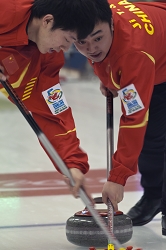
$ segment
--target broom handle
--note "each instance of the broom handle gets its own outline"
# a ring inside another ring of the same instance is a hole
[[[112,156],[114,152],[114,140],[113,135],[114,137],[113,124],[113,96],[111,92],[109,91],[107,91],[106,104],[106,111],[107,129],[107,179],[108,179],[110,172],[110,171],[112,168]],[[108,227],[112,235],[114,235],[114,212],[112,204],[110,200],[108,198]],[[109,241],[108,243],[110,243]]]

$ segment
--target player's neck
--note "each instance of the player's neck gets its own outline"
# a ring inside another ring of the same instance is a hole
[[[27,31],[28,39],[36,43],[38,31],[39,31],[39,28],[41,24],[41,20],[37,18],[33,18],[29,23],[27,29]]]

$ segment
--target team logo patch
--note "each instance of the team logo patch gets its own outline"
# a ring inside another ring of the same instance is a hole
[[[68,105],[66,99],[62,90],[60,84],[56,84],[56,85],[52,87],[47,90],[43,91],[42,94],[48,106],[52,113],[52,114],[56,115],[68,109]]]
[[[130,115],[139,111],[145,108],[136,89],[134,85],[135,84],[131,84],[126,87],[118,91],[118,93],[121,99],[125,109],[126,113],[126,115]]]

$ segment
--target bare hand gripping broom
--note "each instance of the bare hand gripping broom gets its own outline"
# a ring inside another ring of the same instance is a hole
[[[74,185],[74,181],[69,170],[60,157],[49,141],[36,122],[30,113],[19,98],[10,84],[7,80],[5,81],[0,80],[1,83],[20,111],[29,124],[36,134],[38,138],[46,150],[49,155],[53,160],[59,168],[62,173],[69,178],[69,179],[71,183],[73,187]],[[94,208],[92,203],[82,187],[81,187],[79,191],[79,194],[81,199],[89,210],[92,215],[107,237],[108,238],[108,242],[111,242],[115,246],[117,250],[122,249],[119,242],[117,240],[111,233],[105,222],[99,214]]]

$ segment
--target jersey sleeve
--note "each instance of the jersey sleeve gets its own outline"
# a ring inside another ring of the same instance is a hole
[[[128,114],[125,107],[124,102],[125,98],[121,100],[122,111],[122,115],[120,119],[120,122],[118,138],[117,150],[114,154],[112,159],[113,163],[113,167],[111,171],[108,180],[114,182],[125,185],[127,178],[137,172],[137,164],[140,153],[143,146],[144,137],[146,130],[148,120],[149,112],[149,107],[152,94],[154,86],[155,72],[155,62],[153,57],[148,54],[144,52],[137,52],[133,53],[129,53],[123,56],[117,61],[117,65],[121,65],[118,70],[120,77],[120,90],[123,94],[127,86],[128,90],[134,86],[136,93],[140,98],[144,107],[138,111]],[[114,79],[117,77],[113,75]]]
[[[63,64],[63,56],[58,55],[57,59],[54,55],[45,55],[42,62],[41,71],[35,91],[32,99],[33,105],[31,103],[32,110],[32,114],[34,118],[57,152],[64,162],[68,168],[78,168],[84,173],[88,172],[89,167],[87,154],[80,148],[80,141],[77,137],[76,130],[71,108],[66,103],[64,108],[62,102],[64,99],[64,93],[59,83],[59,71]],[[46,92],[49,96],[49,100],[42,94]],[[48,101],[50,101],[52,110],[49,108]],[[60,171],[57,165],[53,163],[57,169],[60,173]],[[63,110],[56,112],[58,108]],[[62,106],[57,106],[62,104]]]

